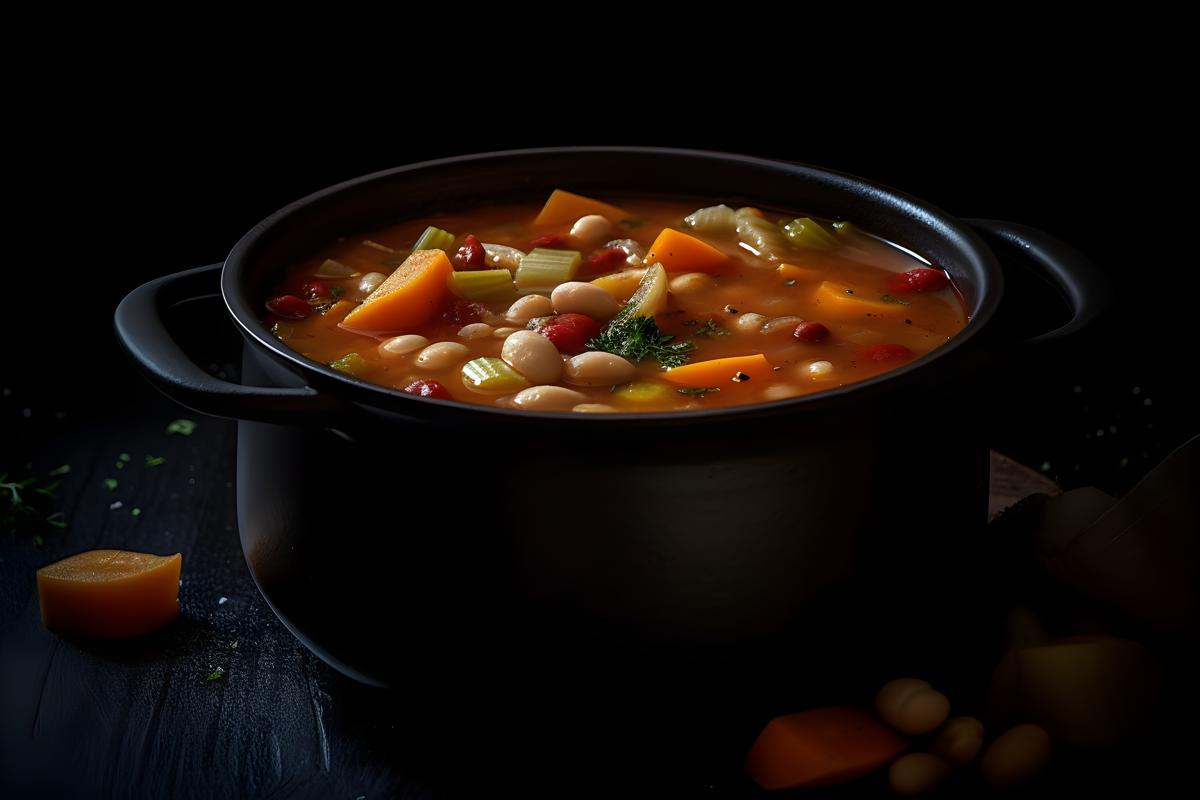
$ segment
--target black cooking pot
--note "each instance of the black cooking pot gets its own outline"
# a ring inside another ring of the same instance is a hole
[[[774,691],[787,675],[840,683],[875,677],[962,645],[978,595],[977,539],[985,523],[988,479],[986,396],[1029,348],[998,337],[992,321],[1005,290],[1001,266],[980,236],[1021,250],[1070,301],[1071,321],[1032,342],[1046,347],[1081,328],[1107,304],[1108,285],[1079,254],[1044,233],[1011,223],[956,219],[919,200],[864,180],[808,166],[719,153],[645,148],[554,148],[456,157],[389,170],[340,184],[287,206],[249,231],[221,264],[164,277],[134,290],[115,312],[118,337],[155,386],[198,412],[239,419],[237,496],[241,538],[249,569],[274,611],[299,638],[325,660],[359,680],[428,695],[449,680],[457,688],[499,686],[610,697],[650,685],[658,697],[739,676],[747,691]],[[273,337],[261,321],[266,293],[288,265],[344,234],[440,210],[544,196],[557,186],[600,197],[645,192],[797,210],[853,222],[948,269],[971,309],[967,328],[938,350],[872,379],[791,400],[698,412],[601,415],[518,411],[418,398],[352,377],[301,356]],[[218,284],[230,317],[245,337],[241,386],[216,379],[195,365],[167,331],[161,314],[174,303],[215,293]]]

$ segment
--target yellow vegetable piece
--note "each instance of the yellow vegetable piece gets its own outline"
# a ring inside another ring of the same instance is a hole
[[[621,220],[631,217],[629,213],[615,206],[563,190],[559,189],[553,191],[540,213],[534,221],[534,225],[541,226],[563,225],[573,223],[581,217],[591,214],[597,214],[606,218],[615,225]]]
[[[373,292],[343,320],[342,327],[353,331],[368,332],[400,331],[420,326],[433,317],[449,294],[448,279],[454,269],[443,250],[421,250],[413,253]]]
[[[120,638],[140,635],[165,625],[179,615],[178,594],[182,557],[178,553],[166,556],[116,550],[93,550],[74,555],[37,570],[36,577],[43,624],[59,633],[98,638]]]
[[[608,292],[619,302],[625,302],[634,294],[645,273],[646,269],[632,269],[596,278],[591,283],[604,289]]]
[[[666,400],[675,390],[663,384],[646,381],[636,381],[619,386],[613,394],[618,399],[635,404],[662,402]]]

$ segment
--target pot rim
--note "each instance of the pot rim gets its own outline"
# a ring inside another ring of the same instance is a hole
[[[1004,291],[1004,275],[994,254],[969,226],[944,211],[912,195],[854,175],[808,164],[725,152],[693,149],[632,146],[566,146],[482,152],[423,161],[370,173],[326,187],[294,201],[263,219],[239,239],[224,261],[220,280],[222,299],[232,319],[250,344],[263,350],[324,391],[350,392],[356,401],[386,411],[421,417],[427,413],[480,422],[497,417],[515,420],[572,420],[578,425],[713,421],[768,416],[799,409],[814,411],[862,399],[907,382],[934,362],[947,359],[979,335],[999,307]],[[800,177],[828,186],[831,190],[854,193],[893,214],[910,216],[954,246],[979,270],[979,293],[964,328],[942,345],[904,365],[860,381],[782,400],[705,409],[660,412],[621,412],[597,414],[524,410],[413,396],[396,389],[353,377],[300,354],[268,333],[242,287],[252,253],[262,239],[281,228],[302,208],[365,185],[421,170],[512,158],[569,155],[588,157],[613,157],[641,155],[712,160],[777,172],[781,179]]]

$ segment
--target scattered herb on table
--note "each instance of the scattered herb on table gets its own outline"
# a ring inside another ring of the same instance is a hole
[[[105,487],[110,491],[114,491],[118,486],[118,480],[110,478],[105,478],[102,482]]]
[[[693,332],[692,336],[704,336],[710,338],[714,338],[720,336],[730,335],[729,331],[718,324],[710,317],[703,325]]]
[[[19,480],[9,480],[9,473],[0,473],[0,523],[6,533],[33,532],[35,543],[42,544],[42,537],[37,529],[43,525],[59,528],[67,527],[62,511],[52,511],[56,491],[59,485],[57,481],[44,482],[36,477],[29,477]],[[49,472],[48,476],[58,476],[70,471],[69,466],[65,465]]]
[[[689,354],[696,346],[690,342],[672,342],[674,336],[662,333],[653,317],[637,315],[628,317],[617,316],[596,336],[585,344],[590,349],[612,353],[637,363],[648,357],[656,359],[664,370],[685,364]]]
[[[218,667],[207,675],[206,680],[208,682],[214,682],[223,679],[226,673],[223,667]]]
[[[57,468],[48,472],[48,476],[53,477],[61,476],[70,473],[72,468],[69,464],[65,464]]]
[[[714,392],[721,392],[720,388],[716,387],[686,387],[677,389],[678,393],[691,396],[702,398],[709,393]]]
[[[141,515],[141,511],[140,507],[134,507],[131,511],[131,516],[137,517]]]
[[[191,436],[194,432],[197,425],[194,421],[187,419],[177,419],[168,424],[165,432],[170,435],[175,434],[186,436]]]
[[[163,464],[167,461],[164,457],[156,456],[146,455],[144,463],[146,467],[153,468]]]

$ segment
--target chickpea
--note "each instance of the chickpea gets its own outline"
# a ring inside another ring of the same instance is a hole
[[[381,355],[388,357],[395,357],[409,354],[428,345],[429,341],[426,337],[413,334],[392,337],[381,343],[378,348]]]
[[[558,380],[562,371],[562,359],[557,349],[549,339],[534,331],[518,330],[508,336],[504,341],[501,354],[503,360],[535,384],[550,384]]]
[[[564,411],[569,410],[580,404],[588,398],[581,393],[565,387],[554,385],[541,385],[525,389],[517,393],[512,399],[512,404],[523,409],[549,411]]]
[[[931,732],[939,727],[948,715],[950,706],[946,696],[933,689],[927,681],[911,678],[900,678],[890,682],[880,689],[876,697],[876,709],[882,719],[898,731],[910,735],[919,735]]]
[[[570,237],[577,243],[587,248],[593,248],[609,236],[613,229],[612,223],[602,215],[591,214],[582,217],[575,222],[570,232]]]
[[[457,342],[438,342],[425,347],[416,358],[416,365],[421,368],[432,371],[438,371],[448,369],[469,357],[472,352],[464,345]]]
[[[948,721],[938,733],[931,748],[933,753],[948,763],[961,766],[973,762],[982,748],[984,737],[984,727],[980,721],[971,717],[956,717]]]
[[[951,772],[950,766],[937,756],[926,753],[910,753],[902,756],[893,762],[889,770],[889,782],[893,791],[900,796],[911,797],[931,792],[947,779]]]
[[[595,351],[579,354],[569,359],[565,366],[566,379],[569,383],[586,386],[614,385],[628,382],[636,376],[637,370],[633,364],[622,357],[607,352]]]
[[[1014,786],[1026,783],[1037,777],[1048,763],[1051,753],[1051,739],[1044,729],[1034,724],[1023,724],[1010,729],[995,740],[984,753],[980,765],[980,771],[985,781],[994,786]]]
[[[742,314],[734,320],[733,327],[738,331],[742,333],[752,333],[758,331],[768,318],[763,315],[751,312]]]
[[[494,328],[486,323],[473,323],[465,326],[459,330],[458,336],[467,339],[474,339],[485,338],[492,335]]]
[[[677,275],[669,281],[669,292],[677,294],[685,294],[698,292],[715,287],[716,283],[712,277],[706,273],[694,272]]]
[[[531,318],[553,314],[554,308],[550,299],[542,295],[533,294],[520,298],[513,303],[505,314],[505,319],[511,323],[526,324]]]
[[[554,310],[561,314],[566,313],[579,313],[595,319],[607,319],[616,314],[618,307],[616,300],[602,288],[587,282],[572,281],[561,284],[554,289],[551,295],[551,300]]]
[[[617,409],[606,404],[596,403],[583,403],[573,407],[571,411],[579,413],[616,413]]]

